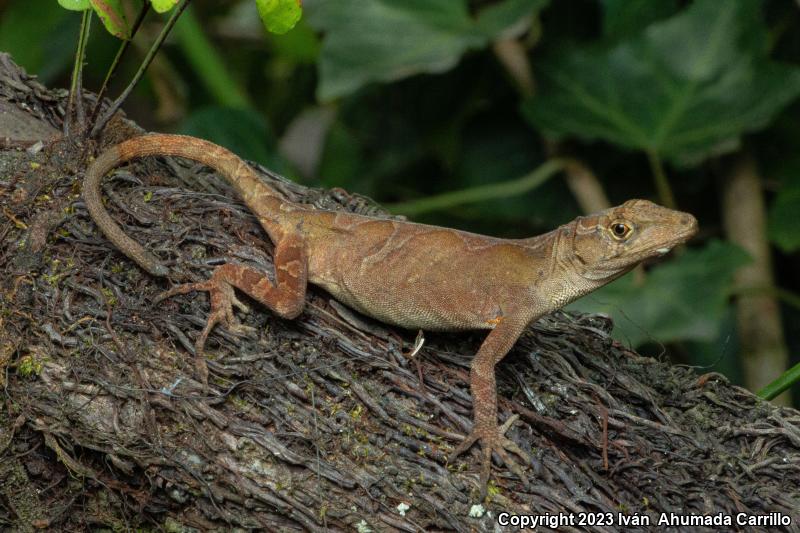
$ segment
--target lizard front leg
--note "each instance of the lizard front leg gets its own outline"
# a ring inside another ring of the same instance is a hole
[[[274,258],[275,272],[275,284],[272,283],[264,272],[244,265],[224,264],[215,269],[210,279],[204,282],[181,284],[156,296],[156,302],[175,295],[196,291],[206,291],[210,295],[211,309],[206,325],[196,341],[196,367],[200,378],[206,384],[208,373],[207,366],[203,355],[204,345],[210,332],[216,324],[221,323],[229,328],[233,320],[233,306],[244,307],[235,297],[234,287],[241,290],[283,318],[292,319],[299,315],[304,307],[307,282],[307,256],[302,238],[297,235],[287,235],[276,243]]]
[[[467,450],[476,442],[480,441],[482,455],[481,460],[481,496],[485,498],[491,467],[491,453],[496,451],[507,466],[524,481],[524,475],[522,470],[507,452],[512,452],[528,463],[530,458],[516,444],[505,436],[506,426],[498,427],[497,420],[497,399],[495,373],[495,366],[510,350],[529,322],[507,317],[492,330],[482,344],[471,364],[470,379],[470,386],[473,404],[474,418],[473,430],[451,454],[449,461]]]

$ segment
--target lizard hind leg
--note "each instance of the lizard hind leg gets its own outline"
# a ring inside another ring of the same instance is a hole
[[[247,307],[236,298],[234,288],[239,289],[283,318],[291,319],[299,315],[304,306],[307,281],[307,259],[302,239],[292,235],[277,242],[274,256],[275,272],[275,284],[272,283],[265,272],[248,266],[229,263],[217,267],[213,272],[211,278],[203,282],[178,285],[158,295],[154,301],[158,302],[175,295],[198,291],[204,291],[209,293],[211,309],[205,327],[198,337],[195,346],[195,364],[197,372],[203,383],[207,383],[208,371],[204,356],[204,345],[213,327],[221,323],[228,329],[235,324],[233,306],[246,311]]]

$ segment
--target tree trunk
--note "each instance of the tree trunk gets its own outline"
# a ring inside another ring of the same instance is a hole
[[[698,520],[702,513],[734,521],[733,527],[679,525],[665,531],[735,530],[736,517],[779,513],[747,531],[798,531],[800,500],[800,412],[767,404],[718,375],[697,376],[690,370],[640,356],[610,339],[607,319],[556,313],[533,324],[498,368],[500,420],[520,415],[507,434],[531,454],[524,481],[497,463],[488,500],[480,503],[476,450],[448,465],[446,456],[471,427],[472,403],[468,387],[469,363],[483,334],[432,335],[413,360],[403,354],[415,336],[355,315],[316,288],[309,291],[305,312],[296,321],[282,321],[254,303],[238,332],[215,328],[206,347],[211,375],[208,390],[195,381],[191,351],[209,310],[205,294],[182,295],[156,305],[151,301],[171,283],[149,276],[111,247],[93,224],[77,191],[92,145],[50,139],[41,151],[10,149],[0,153],[0,266],[0,528],[20,531],[161,528],[363,531],[493,531],[506,514],[549,515],[546,530],[563,514],[561,531],[647,531],[653,527],[626,527],[620,520]],[[231,259],[271,271],[271,244],[253,217],[216,175],[183,160],[155,158],[135,161],[108,178],[105,195],[111,212],[130,235],[161,257],[175,274],[171,282],[207,278],[212,266]],[[59,101],[0,54],[0,101],[60,129]],[[260,168],[263,178],[292,200],[330,209],[382,214],[371,202],[344,192],[304,189]],[[99,144],[114,142],[136,130],[117,120]]]

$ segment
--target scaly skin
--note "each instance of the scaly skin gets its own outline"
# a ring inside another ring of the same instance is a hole
[[[447,228],[309,208],[281,199],[247,164],[226,149],[203,140],[185,136],[152,134],[128,140],[102,153],[88,169],[83,186],[84,200],[94,221],[117,248],[151,274],[165,277],[167,269],[119,228],[102,206],[100,187],[103,175],[122,162],[147,155],[170,155],[192,159],[214,168],[232,184],[275,244],[275,285],[263,272],[243,265],[227,264],[217,267],[207,282],[180,285],[160,295],[159,299],[193,291],[209,291],[212,307],[206,326],[197,339],[197,365],[204,381],[208,377],[202,352],[208,333],[219,322],[229,327],[233,318],[232,306],[243,306],[234,296],[235,287],[288,320],[302,313],[307,283],[319,285],[344,304],[383,322],[407,328],[446,331],[485,329],[490,331],[471,363],[470,381],[474,410],[474,429],[450,456],[457,456],[479,440],[482,448],[481,485],[485,494],[493,450],[522,478],[522,471],[508,453],[514,453],[527,462],[529,457],[497,426],[497,405],[494,366],[506,355],[529,323],[618,278],[643,260],[666,253],[696,234],[697,222],[693,216],[661,207],[645,200],[632,200],[597,214],[579,218],[548,233],[527,239],[501,239]]]

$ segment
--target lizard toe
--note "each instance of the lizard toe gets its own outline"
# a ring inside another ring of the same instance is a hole
[[[503,438],[503,441],[500,446],[496,447],[494,450],[501,458],[505,466],[524,482],[526,479],[523,468],[519,464],[508,452],[512,452],[517,455],[521,454],[527,463],[528,458],[524,456],[524,452],[511,440]]]
[[[480,434],[475,431],[473,431],[452,451],[448,457],[448,462],[452,462],[460,455],[469,449],[481,436]]]
[[[235,306],[240,309],[249,310],[246,305],[239,301],[235,295],[234,288],[228,283],[215,277],[203,282],[181,284],[161,293],[155,299],[155,303],[176,295],[197,291],[209,292],[210,306],[211,308],[204,328],[195,342],[195,367],[198,378],[207,386],[208,370],[204,355],[204,347],[210,333],[218,323],[229,329],[238,329],[244,327],[238,325],[234,315],[233,308]]]
[[[235,293],[231,297],[231,304],[242,312],[245,313],[249,313],[250,309],[249,306],[248,306],[235,297]]]
[[[159,303],[164,300],[179,294],[185,294],[196,291],[206,291],[210,290],[209,284],[211,280],[205,282],[191,283],[186,283],[180,284],[160,293],[153,298],[153,303]]]
[[[530,460],[529,455],[525,452],[513,441],[505,436],[505,434],[508,430],[519,418],[519,414],[513,414],[498,428],[497,433],[498,438],[501,442],[502,448],[515,454],[527,464]],[[508,462],[504,457],[504,462]]]
[[[514,443],[495,433],[496,438],[482,439],[481,444],[480,475],[480,496],[482,499],[486,497],[491,473],[492,457],[493,452],[499,456],[506,468],[510,470],[527,486],[526,480],[523,468],[516,462],[512,456],[507,450],[512,447],[517,447]],[[507,443],[511,442],[511,446]]]
[[[514,415],[507,420],[502,426],[492,426],[476,427],[449,456],[448,461],[452,461],[457,456],[471,447],[475,442],[480,441],[481,449],[480,479],[481,493],[482,498],[486,496],[487,486],[491,472],[491,461],[493,452],[497,453],[504,465],[520,479],[527,486],[524,468],[512,457],[515,455],[522,459],[524,464],[529,463],[530,458],[515,442],[504,436],[505,432],[518,417]]]

